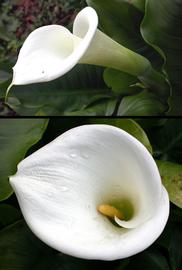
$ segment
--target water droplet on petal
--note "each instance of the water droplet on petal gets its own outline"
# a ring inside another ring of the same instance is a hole
[[[62,186],[61,185],[60,190],[64,192],[69,190],[68,189],[66,186]]]
[[[78,155],[76,153],[70,153],[70,157],[74,158]]]
[[[82,152],[81,154],[82,158],[87,159],[89,158],[88,154]]]
[[[88,204],[85,206],[86,210],[90,210],[91,206],[92,205]]]

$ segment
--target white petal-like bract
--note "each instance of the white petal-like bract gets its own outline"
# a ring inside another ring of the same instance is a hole
[[[39,238],[50,246],[64,253],[74,256],[89,259],[112,260],[124,258],[135,254],[145,249],[154,242],[163,230],[167,221],[169,212],[169,202],[168,195],[162,184],[156,164],[149,152],[139,141],[121,129],[107,125],[84,125],[67,131],[50,143],[29,156],[19,163],[17,173],[10,177],[10,182],[17,196],[23,214],[27,223],[31,229]],[[108,204],[117,207],[123,212],[125,219],[121,220],[115,217],[116,223],[97,211],[97,207],[102,204]]]
[[[57,78],[63,75],[73,68],[79,61],[89,46],[97,28],[98,22],[98,18],[95,10],[89,7],[86,7],[78,14],[75,20],[73,33],[77,31],[78,35],[73,34],[63,26],[57,25],[51,25],[40,27],[33,31],[26,39],[20,51],[17,62],[13,69],[13,79],[12,84],[17,85],[49,81]]]
[[[97,29],[98,21],[98,17],[96,11],[90,7],[86,7],[77,14],[73,26],[73,34],[63,26],[55,25],[50,25],[41,27],[33,31],[26,39],[20,51],[17,62],[13,69],[13,78],[12,85],[18,85],[41,82],[51,81],[63,75],[72,69],[77,63],[97,65],[107,67],[115,68],[135,76],[141,76],[151,67],[150,62],[142,56],[126,48],[109,37]]]

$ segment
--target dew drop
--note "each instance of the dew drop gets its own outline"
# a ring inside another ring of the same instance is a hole
[[[92,205],[88,204],[85,206],[86,210],[90,210],[91,206]]]
[[[47,194],[48,197],[51,198],[53,197],[53,192],[51,191],[50,190]]]
[[[89,158],[88,154],[82,152],[81,154],[82,158],[87,159]]]
[[[61,185],[60,190],[64,192],[68,191],[68,188],[66,186],[62,186]]]
[[[76,153],[70,153],[70,157],[74,158],[78,155]]]

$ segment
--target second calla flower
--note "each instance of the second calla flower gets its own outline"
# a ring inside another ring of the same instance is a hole
[[[152,157],[144,146],[133,137],[124,131],[115,127],[106,125],[86,125],[69,130],[50,143],[28,157],[19,164],[17,173],[9,179],[16,194],[25,219],[32,230],[39,238],[50,246],[64,253],[74,256],[89,259],[112,260],[124,258],[135,254],[143,250],[153,243],[162,232],[167,221],[169,210],[169,201],[167,193],[161,182],[160,176],[156,165]]]

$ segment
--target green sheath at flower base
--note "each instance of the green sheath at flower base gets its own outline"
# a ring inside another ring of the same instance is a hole
[[[167,82],[163,76],[152,68],[151,64],[148,59],[126,48],[109,37],[97,29],[94,37],[88,49],[84,55],[79,62],[81,63],[99,65],[101,66],[113,68],[135,76],[148,88],[150,89],[160,97],[163,98],[169,96],[169,86]]]

